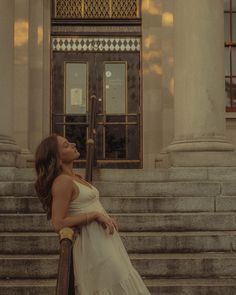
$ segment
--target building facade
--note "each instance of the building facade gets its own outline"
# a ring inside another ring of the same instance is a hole
[[[53,132],[63,135],[76,142],[81,152],[81,159],[78,165],[83,168],[86,153],[87,125],[89,99],[93,93],[97,96],[96,119],[96,150],[97,168],[135,168],[147,170],[159,167],[178,166],[228,166],[236,165],[234,150],[236,142],[236,117],[234,111],[235,89],[235,49],[236,4],[234,0],[177,0],[110,1],[14,0],[2,0],[0,35],[2,47],[0,55],[1,71],[0,88],[1,88],[0,145],[2,156],[1,165],[7,162],[26,167],[32,162],[35,149],[42,138]]]
[[[0,282],[0,294],[51,294],[55,292],[58,267],[58,236],[53,230],[35,193],[34,152],[40,141],[53,132],[63,135],[77,144],[82,156],[74,167],[84,168],[85,164],[90,98],[96,95],[96,167],[93,180],[100,193],[99,197],[104,208],[117,221],[121,237],[132,261],[152,294],[225,295],[235,294],[236,284],[236,184],[236,158],[235,154],[236,138],[235,92],[236,78],[236,0],[19,0],[0,0],[0,162]]]

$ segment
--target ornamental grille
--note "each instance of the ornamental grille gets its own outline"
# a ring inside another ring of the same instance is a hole
[[[112,0],[111,12],[113,18],[117,18],[122,17],[122,18],[127,17],[132,17],[132,18],[137,16],[138,8],[137,3],[138,5],[137,1],[132,1],[122,0],[116,1],[118,0]]]
[[[56,4],[55,7],[56,17],[71,18],[78,18],[82,17],[82,0],[56,0],[55,3]]]
[[[140,9],[139,4],[140,6],[140,0],[54,0],[55,6],[54,17],[59,18],[116,18],[138,18]]]
[[[84,17],[87,18],[98,18],[96,17],[103,18],[108,18],[110,15],[110,0],[84,0]]]

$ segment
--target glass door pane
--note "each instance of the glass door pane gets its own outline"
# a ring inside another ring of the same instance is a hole
[[[86,114],[87,108],[87,93],[88,93],[87,89],[88,85],[87,80],[87,64],[85,63],[66,63],[65,76],[65,87],[66,113],[69,114]]]
[[[105,63],[105,69],[104,73],[105,77],[105,110],[106,114],[125,114],[126,112],[126,98],[127,94],[126,71],[126,63]]]

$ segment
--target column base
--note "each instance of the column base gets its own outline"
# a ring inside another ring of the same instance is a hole
[[[207,151],[234,151],[234,147],[232,143],[225,137],[217,136],[219,137],[209,138],[201,138],[186,140],[174,140],[167,148],[167,152],[175,152],[190,151],[194,152]]]
[[[236,167],[236,152],[226,151],[201,151],[203,152],[195,151],[185,151],[181,152],[169,152],[167,156],[168,156],[168,166],[171,167],[171,166],[178,167]]]
[[[15,140],[10,137],[4,135],[0,135],[0,167],[16,167],[17,165],[17,160],[19,156],[21,150],[19,146],[16,144]]]
[[[21,159],[19,164],[20,166],[18,167],[26,167],[30,168],[34,167],[34,154],[32,154],[32,152],[27,149],[22,149],[21,152]]]
[[[207,166],[211,167],[236,166],[236,154],[234,151],[234,147],[232,143],[228,141],[226,137],[222,136],[218,136],[213,138],[201,138],[186,140],[175,140],[166,148],[167,154],[165,158],[165,162],[167,167],[173,166],[186,167],[202,167]]]

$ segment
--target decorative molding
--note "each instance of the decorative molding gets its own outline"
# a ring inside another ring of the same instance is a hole
[[[113,51],[122,52],[129,52],[140,51],[140,38],[132,37],[120,37],[110,38],[102,37],[98,38],[82,37],[53,37],[52,40],[52,47],[53,51],[87,51],[106,52],[110,51],[115,52]]]
[[[136,34],[140,34],[141,36],[141,26],[107,26],[109,25],[103,26],[81,26],[63,25],[65,26],[59,25],[61,26],[52,26],[51,33],[54,34],[77,34],[81,33],[86,34],[86,33],[91,34],[91,33],[96,34],[101,34],[99,35],[106,34],[118,33],[121,34],[130,34],[128,35]]]

